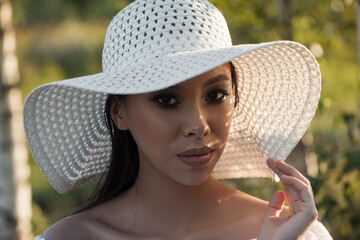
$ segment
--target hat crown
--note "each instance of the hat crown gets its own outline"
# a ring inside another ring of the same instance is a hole
[[[137,0],[126,7],[115,16],[108,27],[104,44],[102,62],[104,72],[117,71],[124,67],[129,66],[150,60],[150,59],[179,52],[219,48],[232,46],[231,39],[226,21],[218,9],[206,0]]]

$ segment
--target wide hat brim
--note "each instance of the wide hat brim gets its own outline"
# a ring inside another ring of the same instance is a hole
[[[239,45],[225,48],[181,52],[165,55],[127,66],[116,72],[106,72],[42,85],[31,92],[24,104],[24,124],[28,143],[35,160],[46,177],[57,191],[63,193],[89,182],[98,180],[107,169],[111,150],[110,134],[106,126],[104,115],[105,104],[108,94],[136,94],[155,91],[172,86],[199,75],[230,61],[234,64],[238,79],[239,103],[235,111],[227,145],[223,155],[213,172],[215,178],[266,177],[271,176],[266,164],[266,159],[270,157],[277,160],[284,160],[295,146],[305,132],[314,115],[320,95],[321,77],[318,64],[309,50],[299,43],[288,41],[277,41],[268,43]]]

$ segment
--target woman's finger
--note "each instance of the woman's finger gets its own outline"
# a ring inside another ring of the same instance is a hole
[[[298,171],[295,168],[281,160],[276,161],[270,158],[267,161],[268,166],[280,177],[285,174],[286,175],[292,176],[297,178],[299,179],[307,185],[311,187],[309,180],[305,177]]]
[[[276,168],[279,170],[279,174],[285,174],[291,176],[292,176],[299,179],[304,183],[309,186],[310,186],[310,184],[309,180],[305,177],[297,170],[292,166],[288,164],[283,161],[278,161],[274,164],[276,164]]]
[[[270,201],[268,205],[268,207],[265,214],[265,217],[279,217],[280,214],[283,208],[285,201],[285,196],[284,192],[280,191],[277,191],[273,196]]]
[[[267,164],[269,168],[275,172],[277,175],[280,171],[277,167],[276,165],[276,161],[270,158],[267,159]]]
[[[286,188],[288,192],[287,192],[293,200],[293,201],[297,201],[299,200],[314,204],[314,200],[312,191],[309,185],[306,184],[302,181],[297,178],[292,176],[282,175],[280,179],[284,187],[285,188]]]

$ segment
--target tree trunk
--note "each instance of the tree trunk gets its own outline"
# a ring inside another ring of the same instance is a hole
[[[360,128],[360,0],[357,0],[355,5],[356,9],[356,24],[357,42],[357,46],[358,64],[358,103],[357,120],[357,130],[359,134]],[[357,140],[359,140],[358,138]],[[358,145],[358,142],[357,143]]]
[[[293,32],[292,34],[291,15],[290,0],[276,0],[278,11],[279,20],[281,27],[281,35],[282,39],[291,40],[292,38]]]
[[[22,121],[22,100],[20,92],[16,87],[19,78],[18,67],[18,63],[15,54],[16,43],[15,38],[15,32],[12,25],[12,9],[9,0],[0,0],[0,240],[17,239],[23,240],[28,239],[32,239],[31,222],[31,189],[28,181],[30,172],[27,160],[27,150],[25,144],[25,138]]]

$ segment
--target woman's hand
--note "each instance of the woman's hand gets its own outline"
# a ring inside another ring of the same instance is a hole
[[[282,191],[276,192],[269,203],[268,207],[260,228],[257,239],[260,240],[268,239],[285,240],[299,239],[304,235],[306,231],[317,218],[318,214],[315,204],[310,182],[299,172],[296,169],[282,161],[275,161],[272,159],[268,159],[267,164],[279,177],[285,190],[285,194]],[[288,217],[279,217],[285,202],[285,195],[288,201],[290,214]]]

